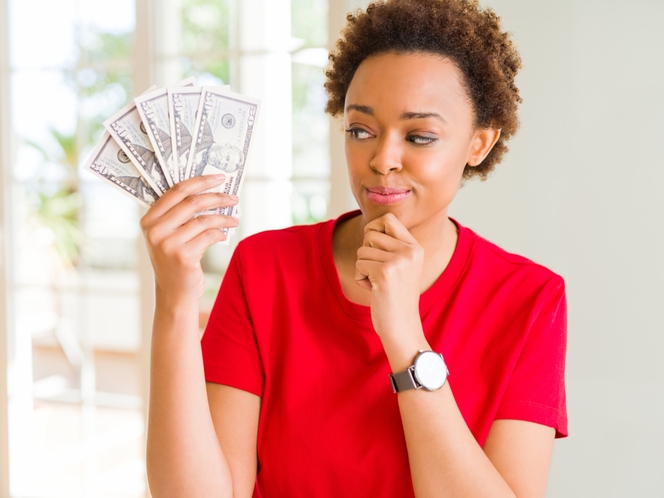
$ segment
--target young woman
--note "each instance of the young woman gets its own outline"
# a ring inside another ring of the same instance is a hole
[[[238,220],[226,216],[193,216],[212,207],[236,205],[238,198],[204,192],[222,181],[219,177],[202,177],[179,183],[157,202],[141,221],[155,270],[157,303],[154,323],[148,449],[148,477],[154,497],[337,497],[544,496],[554,439],[566,435],[564,372],[566,312],[563,279],[541,266],[497,247],[448,217],[447,210],[463,178],[486,177],[506,151],[505,141],[516,131],[519,96],[513,80],[521,61],[495,14],[471,0],[386,0],[350,17],[327,70],[328,112],[343,117],[346,156],[351,188],[361,210],[318,224],[262,233],[240,241],[227,271],[201,345],[197,325],[198,304],[205,284],[199,262],[206,248],[225,237],[219,228],[237,226]]]

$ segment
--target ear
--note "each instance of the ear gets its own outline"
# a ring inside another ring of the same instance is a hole
[[[500,137],[501,129],[481,128],[476,130],[472,139],[468,153],[467,164],[472,167],[477,166],[484,160]]]

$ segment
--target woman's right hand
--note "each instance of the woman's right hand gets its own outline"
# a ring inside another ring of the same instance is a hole
[[[188,304],[198,304],[205,288],[204,277],[200,262],[205,250],[213,244],[225,240],[226,236],[221,229],[236,227],[239,222],[235,217],[216,214],[198,214],[215,208],[232,206],[238,204],[238,197],[216,192],[207,192],[223,183],[225,174],[196,177],[176,184],[157,200],[141,220],[141,224],[154,270],[157,296],[165,305]]]

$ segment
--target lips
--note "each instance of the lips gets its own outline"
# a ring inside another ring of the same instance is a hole
[[[373,187],[366,187],[366,196],[371,202],[382,205],[392,205],[400,202],[409,196],[411,191],[405,188],[391,187],[375,186]]]

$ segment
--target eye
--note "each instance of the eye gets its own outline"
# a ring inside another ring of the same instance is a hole
[[[351,139],[358,140],[364,140],[372,137],[372,135],[367,131],[361,128],[353,127],[351,129],[345,130],[349,135]]]
[[[430,145],[438,141],[438,138],[434,137],[418,135],[411,135],[407,137],[407,140],[416,145]]]

